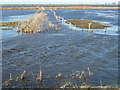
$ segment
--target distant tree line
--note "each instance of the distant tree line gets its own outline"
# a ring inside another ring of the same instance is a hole
[[[117,3],[115,2],[111,3],[104,3],[107,4],[120,4],[120,2]]]

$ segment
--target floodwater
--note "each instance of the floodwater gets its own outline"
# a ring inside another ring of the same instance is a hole
[[[74,6],[86,6],[99,7],[118,7],[118,5],[8,5],[6,6],[1,6],[2,8],[15,7],[39,7],[37,6],[42,7],[61,7]]]
[[[16,31],[15,33],[15,29],[12,31],[0,31],[3,33],[2,38],[2,46],[3,44],[2,51],[3,51],[2,58],[2,74],[3,82],[9,79],[9,74],[12,73],[14,80],[8,87],[13,87],[11,86],[20,87],[40,87],[39,83],[36,82],[35,79],[36,76],[39,75],[40,67],[41,64],[41,68],[43,77],[43,82],[41,87],[56,88],[61,86],[65,81],[68,82],[74,82],[79,86],[83,84],[84,83],[80,83],[80,80],[70,78],[70,74],[84,71],[88,67],[89,67],[91,72],[93,72],[93,76],[91,76],[88,85],[95,86],[101,85],[100,81],[101,83],[102,81],[102,85],[118,85],[118,34],[119,36],[118,29],[118,14],[117,10],[55,10],[57,14],[63,17],[67,20],[72,19],[86,19],[96,21],[98,21],[107,25],[111,25],[113,27],[107,28],[107,32],[102,32],[105,30],[95,30],[98,32],[87,32],[87,30],[82,30],[78,28],[74,31],[72,26],[70,26],[64,23],[65,24],[59,24],[61,30],[57,31],[51,31],[42,33],[17,35]],[[3,11],[3,16],[2,21],[12,21],[17,20],[23,18],[27,18],[25,17],[31,15],[36,11],[32,10],[23,10],[19,11]],[[24,70],[28,71],[27,72],[31,71],[34,75],[35,77],[32,76],[28,78],[32,81],[20,82],[15,81],[15,80],[19,74],[20,75],[23,71]],[[48,10],[44,11],[49,14],[48,15],[53,23],[57,23],[57,22],[53,16],[53,14]],[[55,78],[58,73],[62,75],[66,75],[68,76],[67,80],[66,78],[59,79],[59,80]]]

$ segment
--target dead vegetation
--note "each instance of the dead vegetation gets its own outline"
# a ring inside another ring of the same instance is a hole
[[[38,82],[39,80],[42,85],[42,79],[43,81],[42,75],[41,64],[41,60],[40,63],[40,70],[39,74],[36,79]]]
[[[17,27],[20,22],[21,21],[13,21],[9,22],[0,22],[0,30],[11,30],[16,27]],[[24,23],[26,22],[25,20]]]
[[[21,75],[17,77],[16,80],[16,81],[20,80],[24,80],[27,75],[26,70],[24,70],[22,74],[19,74]]]
[[[114,89],[118,87],[116,86],[101,86],[103,85],[99,86],[91,86],[90,79],[93,75],[93,72],[89,70],[91,69],[88,67],[88,68],[81,72],[73,72],[69,75],[64,75],[60,73],[56,74],[55,78],[54,76],[53,79],[56,78],[56,81],[57,79],[60,83],[59,82],[59,87],[56,88],[88,88],[86,89],[90,88],[88,89],[93,88],[112,88]],[[42,85],[42,81],[48,81],[44,79],[46,78],[43,78],[42,70],[40,69],[39,75],[37,76],[35,76],[32,72],[28,72],[25,70],[17,77],[16,81],[13,79],[12,74],[11,72],[10,75],[9,80],[5,81],[3,84],[4,87],[7,87],[5,86],[10,87],[8,86],[13,84],[11,83],[21,83],[17,81],[23,81],[21,82],[28,83],[24,81],[27,79],[25,78],[30,77],[34,79],[36,78],[36,81],[41,83],[38,84]],[[78,84],[74,81],[78,80],[80,83],[81,84]],[[28,80],[31,82],[35,81],[31,79],[32,80]],[[66,81],[62,82],[60,82],[64,79]],[[13,86],[16,87],[18,86]]]
[[[22,20],[21,21],[18,25],[18,29],[17,32],[26,33],[35,33],[44,32],[51,29],[52,28],[56,29],[57,30],[58,30],[58,26],[55,24],[54,24],[50,21],[48,15],[47,17],[47,13],[43,12],[44,11],[40,12],[37,11],[33,16],[29,17],[27,21],[26,22]]]
[[[42,11],[41,12],[37,11],[33,16],[29,16],[27,20],[27,21],[22,20],[13,22],[2,22],[0,26],[7,26],[12,28],[17,27],[17,32],[20,33],[37,33],[44,32],[52,30],[58,30],[60,29],[58,24],[53,24],[50,20],[49,15],[48,17],[47,13],[44,12],[45,8],[46,7],[42,7]],[[77,27],[79,28],[86,29],[90,29],[87,31],[91,32],[95,31],[91,29],[105,29],[105,33],[106,32],[106,28],[109,27],[110,27],[112,26],[104,25],[98,22],[94,22],[90,20],[78,20],[80,19],[72,20],[66,20],[62,17],[56,14],[56,12],[51,9],[50,10],[53,14],[54,18],[59,22],[57,23],[62,23],[62,24],[66,22],[67,23],[72,26],[73,25],[75,26],[74,30],[76,31]]]
[[[9,85],[13,82],[12,73],[10,73],[10,75],[9,80],[5,81],[3,84],[4,86],[8,86]]]
[[[38,76],[35,76],[32,72],[28,72],[25,70],[15,79],[17,80],[13,80],[12,73],[10,73],[10,75],[9,80],[5,81],[3,84],[3,86],[9,86],[12,82],[17,81],[15,82],[22,81],[26,81],[28,77],[32,78],[35,77],[36,79],[36,81],[40,82],[42,85],[43,77],[42,71],[41,68],[41,64],[40,66],[40,71]],[[73,79],[77,79],[81,81],[83,82],[81,83],[86,83],[90,77],[91,76],[93,75],[93,73],[91,74],[91,72],[89,68],[88,69],[87,71],[82,71],[82,73],[78,72],[79,73],[73,73],[69,75],[64,75],[60,73],[56,74],[57,75],[53,78],[56,78],[56,80],[61,81],[59,80],[65,79],[66,79],[66,80],[71,78],[71,79],[75,80]],[[66,87],[66,85],[69,85],[65,83],[66,84],[62,86]],[[30,75],[31,73],[31,77]]]
[[[23,19],[19,21],[5,22],[0,22],[0,27],[2,27],[1,30],[11,30],[16,27],[17,27],[17,32],[20,33],[38,33],[48,31],[51,29],[53,29],[58,30],[59,28],[57,24],[53,24],[50,20],[50,19],[47,14],[48,13],[43,12],[45,11],[38,12],[40,11],[36,11],[36,12],[33,16],[29,16],[27,20],[25,22]],[[44,10],[44,7],[41,9]]]

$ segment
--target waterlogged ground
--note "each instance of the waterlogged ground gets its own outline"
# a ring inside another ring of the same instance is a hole
[[[17,87],[40,87],[40,85],[35,79],[36,76],[39,75],[40,67],[40,62],[43,76],[43,82],[41,86],[42,87],[47,87],[51,88],[56,87],[60,87],[65,81],[68,82],[74,82],[79,87],[82,83],[77,79],[71,79],[70,76],[71,73],[75,73],[85,71],[87,67],[89,67],[91,72],[93,72],[93,76],[88,79],[90,79],[88,83],[87,84],[92,86],[96,86],[101,85],[101,81],[103,86],[104,85],[117,85],[118,83],[118,33],[116,32],[118,28],[117,20],[118,16],[117,10],[56,10],[57,14],[66,19],[87,19],[97,21],[99,21],[108,25],[111,25],[112,27],[107,29],[108,31],[107,33],[101,31],[103,30],[97,30],[100,32],[87,32],[86,30],[82,31],[78,28],[75,32],[71,26],[64,24],[66,25],[60,25],[60,27],[59,31],[55,31],[53,30],[48,32],[33,34],[16,35],[15,29],[12,31],[2,31],[3,35],[2,37],[3,47],[2,70],[3,70],[2,74],[3,82],[9,79],[9,74],[12,73],[14,81],[7,87],[11,87],[13,86]],[[18,14],[17,12],[13,11],[3,11],[3,21],[9,21],[13,20],[13,21],[19,17],[25,18],[25,16],[33,14],[36,11],[32,11],[34,10],[28,11],[23,10]],[[20,75],[23,71],[24,70],[28,71],[27,72],[31,71],[34,75],[29,76],[30,81],[24,82],[19,82],[15,81],[15,80],[19,74]],[[55,78],[58,73],[68,76],[68,78],[57,79]],[[53,16],[53,15],[50,11],[46,11],[50,17],[50,18],[52,22],[57,23]]]

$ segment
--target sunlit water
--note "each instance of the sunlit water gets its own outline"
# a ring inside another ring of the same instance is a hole
[[[3,78],[3,82],[7,80],[9,77],[9,73],[12,72],[13,76],[14,79],[25,70],[33,72],[35,76],[39,75],[40,67],[40,61],[44,79],[43,82],[43,87],[58,87],[63,83],[66,81],[76,82],[78,86],[82,84],[77,79],[73,80],[69,79],[71,78],[58,80],[55,78],[56,74],[61,73],[62,75],[66,75],[69,77],[71,73],[81,72],[84,71],[88,66],[93,73],[94,73],[92,77],[91,76],[89,85],[100,85],[100,80],[102,83],[102,85],[117,85],[118,83],[118,32],[117,34],[118,27],[117,20],[118,20],[117,16],[118,14],[117,10],[55,10],[57,13],[59,15],[67,20],[72,19],[86,19],[96,21],[103,23],[107,25],[111,25],[113,27],[107,28],[107,32],[105,33],[103,29],[97,30],[95,31],[97,32],[89,32],[86,29],[82,31],[82,29],[78,28],[74,30],[75,27],[64,23],[59,27],[61,27],[60,31],[54,31],[42,33],[32,34],[16,35],[18,34],[14,31],[16,30],[10,31],[2,31],[3,49],[3,58],[2,62]],[[19,11],[3,11],[3,21],[13,21],[21,19],[26,18],[26,16],[32,15],[35,11],[33,10],[23,10]],[[32,76],[29,78],[34,81],[27,82],[21,83],[23,82],[13,82],[9,87],[15,86],[18,87],[39,87],[39,84],[36,84],[35,78]],[[51,21],[55,23],[57,22],[53,16],[53,15],[48,9],[47,11],[48,15],[51,19]],[[12,52],[7,52],[7,51],[11,51]]]

